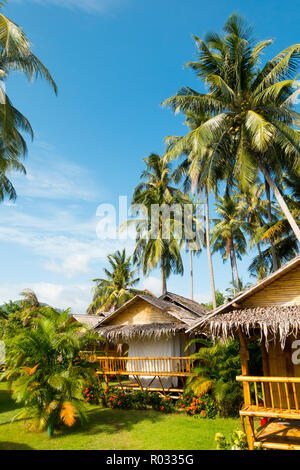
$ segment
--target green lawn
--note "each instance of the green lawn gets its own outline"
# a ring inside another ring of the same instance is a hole
[[[0,450],[16,449],[73,450],[133,450],[180,450],[215,449],[214,435],[218,432],[229,433],[234,430],[240,429],[240,419],[228,419],[200,420],[177,413],[167,415],[152,411],[134,411],[102,409],[98,406],[89,406],[89,422],[82,426],[78,424],[71,428],[57,432],[53,438],[49,439],[45,433],[36,433],[28,431],[23,420],[16,421],[12,423],[11,420],[19,411],[10,396],[4,385],[0,383]]]

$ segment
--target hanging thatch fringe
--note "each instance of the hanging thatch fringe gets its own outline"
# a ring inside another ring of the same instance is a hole
[[[95,330],[100,336],[105,338],[109,342],[118,344],[119,342],[137,339],[141,340],[145,338],[150,338],[155,341],[164,335],[169,336],[174,335],[181,331],[185,331],[186,326],[181,323],[150,323],[152,324],[128,325],[120,325],[104,326],[100,326]]]
[[[265,339],[266,348],[273,341],[279,339],[283,350],[288,336],[297,336],[300,331],[300,306],[272,306],[270,307],[260,307],[235,310],[227,313],[217,315],[202,323],[202,328],[214,338],[226,338],[236,336],[239,327],[246,335],[251,336],[256,329],[260,334],[261,340]]]

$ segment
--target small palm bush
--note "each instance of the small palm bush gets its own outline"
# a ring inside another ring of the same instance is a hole
[[[61,422],[68,426],[72,426],[76,420],[85,418],[85,411],[82,392],[85,385],[95,383],[96,378],[93,364],[85,362],[79,358],[79,352],[94,344],[100,338],[94,333],[89,331],[81,324],[71,321],[68,311],[60,313],[49,307],[41,307],[33,312],[25,327],[17,328],[14,336],[6,340],[7,352],[6,371],[0,376],[0,380],[8,380],[12,390],[12,395],[16,402],[24,404],[24,408],[21,412],[21,417],[33,418],[37,429],[41,430],[48,427],[48,435],[52,436],[55,427]]]
[[[210,341],[198,339],[192,342],[200,342],[202,347],[193,357],[196,359],[194,368],[187,382],[187,389],[192,391],[197,395],[203,395],[210,392],[218,407],[220,415],[225,417],[238,414],[239,409],[243,401],[243,394],[241,384],[236,381],[236,376],[241,374],[241,368],[239,350],[239,342],[236,340],[231,340],[224,343],[218,342],[214,344]]]

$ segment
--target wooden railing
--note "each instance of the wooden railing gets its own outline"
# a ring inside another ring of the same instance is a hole
[[[143,357],[100,357],[96,357],[100,367],[99,374],[108,375],[126,375],[149,376],[189,376],[191,369],[193,360],[188,357],[153,357],[149,358]]]
[[[241,416],[250,416],[287,418],[300,419],[300,378],[292,377],[257,377],[237,376],[237,381],[242,382],[244,390],[244,407],[240,412]]]

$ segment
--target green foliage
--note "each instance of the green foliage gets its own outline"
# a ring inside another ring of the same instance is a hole
[[[211,341],[199,340],[192,341],[201,343],[203,347],[193,356],[196,360],[195,365],[187,381],[187,386],[188,390],[192,390],[196,395],[205,395],[209,390],[218,408],[221,416],[227,417],[237,415],[243,400],[243,393],[241,384],[236,381],[236,376],[241,374],[241,369],[238,340],[231,340],[223,343],[217,342],[214,345]]]
[[[104,271],[106,278],[92,280],[96,283],[96,285],[93,290],[94,292],[93,301],[86,311],[90,314],[97,315],[104,311],[108,311],[113,308],[117,308],[134,296],[138,294],[145,294],[145,292],[134,288],[135,284],[140,281],[136,276],[138,270],[132,270],[131,256],[127,258],[125,248],[122,252],[118,251],[112,254],[107,257],[111,270],[105,268]]]
[[[188,87],[181,88],[176,95],[169,98],[163,104],[169,106],[175,113],[182,112],[188,117],[193,116],[190,132],[184,137],[172,139],[172,143],[165,157],[167,161],[188,154],[189,164],[189,173],[192,181],[198,184],[205,181],[210,188],[217,188],[218,182],[223,179],[226,183],[225,194],[229,195],[233,187],[237,186],[245,192],[258,181],[259,174],[274,185],[281,182],[286,171],[290,177],[299,178],[300,140],[299,128],[300,116],[295,109],[295,99],[299,93],[299,87],[296,83],[296,74],[299,64],[300,44],[290,46],[260,67],[262,52],[272,44],[273,40],[267,40],[256,43],[253,38],[252,30],[242,18],[233,13],[228,19],[223,28],[224,34],[208,33],[204,39],[194,36],[198,54],[196,60],[187,64],[205,84],[207,89],[207,93],[200,93]],[[277,198],[285,216],[291,216],[291,211]],[[295,230],[295,234],[299,239],[299,233]]]
[[[217,450],[248,450],[248,445],[247,438],[245,433],[241,431],[234,431],[227,439],[223,434],[219,433],[218,432],[215,436],[215,441],[217,444]]]
[[[24,406],[21,416],[34,419],[36,429],[43,429],[47,426],[50,436],[60,421],[68,426],[72,426],[76,420],[85,418],[85,412],[82,397],[82,389],[86,383],[93,383],[96,379],[93,364],[85,362],[80,359],[79,352],[96,342],[100,338],[95,334],[87,330],[84,326],[76,322],[72,322],[68,311],[61,313],[49,307],[42,307],[32,312],[25,327],[17,328],[12,336],[4,337],[6,345],[6,370],[0,375],[0,380],[7,380],[12,390],[14,400]]]
[[[217,289],[215,293],[216,295],[216,306],[218,307],[224,304],[226,299],[224,294],[219,290]],[[208,310],[213,310],[213,303],[212,301],[204,305],[210,309]]]
[[[33,131],[29,122],[13,105],[2,86],[0,92],[1,97],[0,112],[0,134],[1,138],[0,153],[0,201],[7,197],[13,201],[16,197],[16,192],[8,176],[10,171],[18,171],[24,173],[25,169],[20,160],[27,153],[27,146],[22,134],[26,132],[32,139]],[[1,13],[0,16],[0,81],[6,81],[11,73],[17,71],[25,75],[29,81],[39,77],[47,81],[47,82],[57,94],[57,87],[49,71],[36,56],[32,53],[32,46],[28,38],[22,29],[16,24]],[[7,2],[1,1],[0,8],[4,7]]]
[[[142,182],[135,188],[132,201],[133,204],[141,204],[145,208],[145,212],[142,218],[127,221],[126,226],[134,226],[136,230],[136,245],[132,260],[141,268],[144,276],[160,265],[162,276],[163,291],[166,291],[166,280],[172,273],[183,274],[183,265],[180,250],[182,242],[181,234],[182,232],[182,222],[178,221],[173,211],[168,215],[169,225],[164,226],[166,221],[161,212],[158,214],[157,221],[152,215],[152,208],[156,206],[163,207],[168,209],[175,204],[182,204],[187,201],[184,195],[177,188],[173,186],[174,180],[174,176],[171,171],[170,165],[162,158],[155,153],[144,159],[147,168],[142,172],[141,177]]]
[[[108,408],[117,409],[129,409],[142,410],[150,407],[155,410],[166,413],[170,413],[176,409],[172,399],[169,397],[165,397],[156,392],[142,391],[129,391],[116,388],[108,388],[107,390],[102,392],[101,397],[102,405]]]
[[[215,403],[211,395],[207,394],[202,395],[195,395],[192,390],[188,390],[183,393],[179,398],[176,404],[179,409],[186,411],[187,414],[191,416],[203,418],[215,418],[218,412],[218,408]]]

